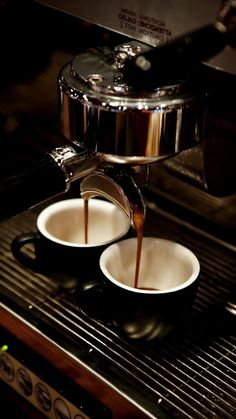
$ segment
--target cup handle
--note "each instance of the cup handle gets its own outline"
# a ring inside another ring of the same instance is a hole
[[[82,284],[76,289],[75,296],[76,304],[83,313],[92,318],[99,321],[107,323],[111,323],[110,316],[109,300],[107,297],[107,287],[105,283],[101,281],[92,280]]]
[[[14,238],[11,244],[11,251],[16,260],[21,264],[26,267],[32,270],[36,271],[40,271],[40,264],[37,258],[36,253],[36,246],[39,240],[40,240],[36,232],[27,232],[27,233],[23,233],[18,236]],[[24,246],[28,244],[33,244],[34,248],[35,258],[32,257],[26,254],[23,250]]]

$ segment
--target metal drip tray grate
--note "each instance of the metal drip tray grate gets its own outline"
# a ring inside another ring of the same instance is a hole
[[[114,329],[84,316],[75,305],[73,294],[64,290],[51,278],[33,273],[16,263],[10,251],[10,243],[18,233],[32,229],[35,224],[36,214],[30,211],[0,224],[0,289],[2,303],[55,340],[56,343],[70,348],[70,352],[92,366],[100,374],[120,391],[123,391],[138,404],[142,405],[151,417],[208,419],[213,418],[236,418],[236,351],[235,318],[223,308],[235,284],[236,279],[235,249],[186,224],[154,207],[149,207],[145,234],[173,239],[186,245],[195,252],[201,263],[200,283],[196,299],[190,314],[182,328],[163,341],[139,342],[131,342],[120,337]]]

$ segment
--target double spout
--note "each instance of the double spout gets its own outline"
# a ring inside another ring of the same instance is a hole
[[[140,189],[143,185],[147,183],[149,172],[149,165],[136,166],[122,165],[112,165],[107,163],[105,157],[100,153],[89,151],[85,151],[80,153],[74,154],[69,146],[65,149],[57,149],[50,153],[60,166],[66,177],[66,186],[69,190],[71,182],[78,179],[82,179],[80,183],[80,190],[82,198],[86,200],[93,197],[98,196],[102,197],[112,202],[116,205],[130,218],[131,226],[136,229],[140,219],[144,221],[146,213],[146,207],[144,199]]]
[[[127,170],[120,170],[116,167],[103,169],[95,172],[82,179],[80,186],[81,196],[86,200],[96,196],[100,196],[107,199],[123,210],[130,219],[131,225],[135,230],[138,230],[140,223],[143,223],[146,215],[146,208],[145,201],[137,182],[142,182],[145,176],[146,178],[143,182],[146,182],[148,169],[145,165],[144,168],[138,168],[137,173],[134,173],[134,176],[130,175]]]

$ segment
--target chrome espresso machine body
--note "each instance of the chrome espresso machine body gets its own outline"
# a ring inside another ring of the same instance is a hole
[[[5,148],[6,171],[2,162],[0,185],[1,207],[0,272],[0,367],[1,391],[10,405],[12,397],[25,418],[178,418],[232,418],[236,416],[235,367],[235,305],[234,296],[236,269],[235,261],[236,231],[235,197],[236,185],[236,113],[234,101],[236,91],[235,2],[214,0],[205,2],[179,0],[161,1],[118,1],[42,0],[25,2],[21,7],[15,1],[5,2],[16,25],[20,16],[27,35],[24,39],[27,45],[29,27],[37,33],[37,72],[30,73],[30,66],[17,77],[13,71],[12,80],[1,82],[0,105],[3,117]],[[113,327],[88,318],[76,306],[74,292],[63,287],[50,277],[24,269],[13,258],[9,247],[16,234],[34,228],[37,212],[51,200],[77,195],[88,196],[99,195],[113,201],[127,213],[134,228],[132,200],[135,192],[140,197],[141,190],[145,201],[145,234],[170,238],[191,247],[200,260],[201,270],[197,297],[184,327],[163,341],[135,342],[121,337]],[[24,164],[17,168],[8,144],[14,145]],[[19,142],[21,138],[31,148],[32,156],[29,163]],[[4,50],[9,62],[9,75],[14,59]],[[59,129],[53,109],[57,112],[59,99]],[[17,125],[23,115],[23,128]],[[23,56],[25,44],[21,43]]]

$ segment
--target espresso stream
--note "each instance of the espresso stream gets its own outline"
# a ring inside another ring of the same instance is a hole
[[[138,286],[139,276],[140,266],[142,247],[143,232],[144,222],[144,217],[142,213],[139,209],[136,209],[134,215],[134,226],[137,233],[137,243],[136,260],[135,271],[134,284],[134,288],[141,288]],[[89,199],[84,199],[84,232],[85,244],[89,243],[88,242],[88,233],[89,211]],[[152,288],[142,288],[140,289],[152,290]]]
[[[134,216],[134,224],[137,234],[137,245],[136,258],[135,273],[134,284],[134,288],[139,288],[138,286],[139,274],[141,257],[142,243],[143,235],[143,231],[144,219],[143,215],[140,211],[136,210]]]
[[[84,236],[85,244],[88,244],[88,214],[89,216],[88,209],[88,201],[89,201],[88,199],[84,199]]]

